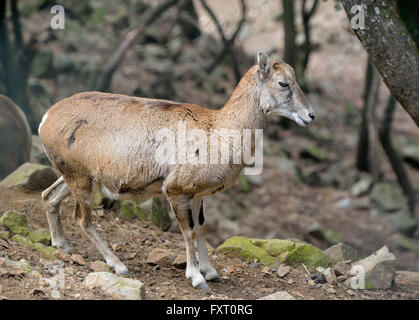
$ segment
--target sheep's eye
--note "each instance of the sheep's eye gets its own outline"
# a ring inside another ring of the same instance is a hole
[[[289,84],[281,82],[279,82],[279,85],[282,87],[288,87],[289,85]]]

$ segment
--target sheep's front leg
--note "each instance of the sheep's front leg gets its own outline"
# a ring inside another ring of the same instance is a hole
[[[198,264],[196,259],[194,245],[195,232],[194,229],[194,223],[192,215],[192,200],[189,196],[180,195],[172,196],[168,195],[168,199],[172,210],[178,222],[185,240],[187,264],[186,269],[186,278],[189,279],[191,278],[193,287],[204,290],[210,290],[206,283],[205,279],[200,272]]]
[[[194,199],[192,209],[193,219],[195,227],[196,233],[196,240],[198,249],[199,259],[199,267],[201,272],[205,275],[205,279],[209,281],[216,282],[221,282],[221,281],[216,270],[212,265],[209,260],[208,252],[207,247],[205,241],[205,221],[203,207],[203,199]]]

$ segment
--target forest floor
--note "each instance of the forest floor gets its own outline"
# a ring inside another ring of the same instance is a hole
[[[146,258],[153,248],[167,249],[177,255],[185,253],[183,237],[177,232],[167,232],[163,233],[150,222],[119,217],[112,211],[101,217],[95,215],[94,222],[101,237],[108,243],[131,272],[130,278],[139,280],[145,284],[147,299],[257,299],[278,291],[285,291],[297,299],[419,299],[419,286],[407,286],[394,285],[390,290],[351,290],[338,282],[334,284],[313,284],[310,280],[310,276],[306,271],[292,268],[290,273],[282,278],[277,274],[276,269],[228,258],[222,254],[211,254],[211,260],[221,276],[222,283],[208,283],[212,290],[209,293],[194,289],[185,277],[185,270],[172,267],[168,268],[146,264]],[[10,273],[2,278],[0,284],[0,296],[4,299],[50,299],[51,288],[45,280],[54,277],[60,269],[65,275],[59,291],[62,299],[116,299],[120,297],[97,290],[91,290],[85,287],[82,282],[89,273],[89,263],[101,259],[100,255],[91,243],[86,239],[72,219],[73,201],[69,197],[62,205],[62,223],[73,253],[78,253],[85,259],[86,265],[82,266],[71,262],[51,261],[45,259],[36,251],[12,241],[0,240],[0,247],[3,255],[14,261],[25,259],[34,270],[38,271],[37,276]],[[39,193],[27,193],[17,188],[0,192],[0,212],[13,209],[27,214],[29,229],[48,228]],[[363,213],[353,213],[353,218],[346,216],[333,220],[341,225],[338,231],[350,233],[350,225],[343,223],[356,219],[357,223],[369,226],[357,231],[367,241],[384,233],[388,232],[385,225]],[[290,231],[292,224],[286,228],[276,227],[280,230]],[[254,193],[253,198],[261,197]],[[267,225],[272,222],[264,220]],[[371,239],[365,238],[366,233]],[[214,235],[210,233],[209,238]]]
[[[317,46],[311,57],[306,74],[311,89],[308,97],[316,112],[316,120],[311,127],[302,129],[294,126],[287,130],[275,124],[268,129],[264,142],[264,169],[262,175],[250,184],[250,190],[244,191],[238,182],[225,192],[206,198],[204,204],[207,226],[207,241],[215,248],[230,236],[241,235],[256,238],[297,238],[308,242],[324,250],[331,244],[314,236],[309,232],[315,224],[339,233],[343,242],[351,244],[364,258],[386,245],[396,257],[397,270],[419,271],[419,257],[417,253],[400,248],[395,239],[398,234],[376,211],[370,208],[368,196],[356,199],[359,209],[341,209],[336,206],[337,202],[350,197],[349,187],[360,177],[354,165],[363,96],[366,55],[359,41],[350,30],[348,20],[343,10],[336,11],[333,1],[320,2],[320,7],[312,22],[313,41]],[[150,222],[120,216],[117,212],[109,211],[103,216],[94,216],[94,222],[99,233],[131,271],[131,277],[144,283],[148,299],[257,299],[277,291],[286,291],[297,299],[419,299],[419,286],[394,286],[388,290],[351,290],[340,284],[311,284],[309,274],[304,270],[294,269],[282,279],[274,270],[255,264],[229,258],[221,254],[212,253],[211,258],[222,279],[222,283],[208,283],[213,291],[207,293],[193,289],[183,269],[153,266],[146,263],[147,255],[155,248],[169,249],[178,256],[184,252],[184,241],[175,222],[169,232],[162,232]],[[54,276],[57,268],[65,272],[65,282],[60,291],[64,299],[110,299],[118,297],[85,288],[81,283],[90,271],[88,263],[102,258],[72,219],[73,201],[70,196],[61,206],[64,231],[73,252],[83,256],[87,264],[82,266],[68,262],[53,262],[43,259],[39,253],[15,242],[0,239],[0,254],[14,260],[25,259],[44,279]],[[273,12],[280,12],[278,0],[249,1],[249,20],[237,42],[250,57],[262,49],[273,57],[282,57],[283,30],[281,22],[275,18]],[[78,47],[78,51],[67,54],[76,61],[110,55],[111,48],[118,43],[119,37],[104,31],[108,26],[81,29],[68,19],[65,40]],[[24,212],[27,216],[30,229],[48,228],[39,192],[30,194],[16,188],[0,190],[0,214],[9,209]],[[0,297],[8,299],[50,299],[50,287],[41,279],[20,274],[10,274],[0,279]],[[129,52],[113,79],[113,92],[132,94],[136,86],[145,84],[154,79],[144,71],[147,65],[138,59],[133,52]],[[232,90],[231,82],[223,94],[215,94],[204,87],[198,88],[187,81],[175,81],[176,100],[215,107],[225,100]],[[312,186],[300,183],[292,172],[278,166],[279,156],[285,153],[290,160],[306,171],[313,169],[332,175],[342,182],[339,188]],[[49,99],[53,101],[76,92],[88,90],[83,72],[61,75],[55,79],[42,79],[41,83],[48,88]],[[393,132],[397,147],[407,140],[419,142],[418,129],[400,106],[395,113]],[[214,0],[210,3],[229,32],[239,18],[237,4],[233,1]],[[300,158],[300,149],[313,144],[320,144],[327,152],[327,159],[320,163]],[[32,31],[47,28],[49,12],[32,15],[25,28]],[[395,181],[395,176],[381,151],[378,159],[384,180]],[[57,42],[42,43],[42,49],[60,53],[65,46]],[[377,113],[381,115],[388,96],[388,90],[382,85]],[[204,13],[199,8],[201,23],[209,33],[216,34]],[[418,185],[419,171],[406,166],[411,180]],[[418,230],[412,243],[419,245]]]

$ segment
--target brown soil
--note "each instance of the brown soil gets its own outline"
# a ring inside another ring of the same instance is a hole
[[[279,277],[273,268],[265,268],[256,264],[233,260],[220,254],[212,254],[212,260],[222,279],[222,283],[209,283],[212,291],[208,293],[194,289],[184,275],[184,271],[173,267],[165,268],[149,265],[145,262],[148,253],[154,248],[164,248],[171,249],[178,254],[184,251],[183,237],[179,234],[170,232],[163,233],[149,222],[119,217],[113,212],[109,212],[103,217],[95,216],[94,221],[99,233],[114,250],[132,273],[131,277],[145,283],[148,299],[256,299],[280,290],[285,290],[298,299],[418,299],[419,288],[412,287],[406,288],[394,286],[391,290],[359,291],[349,290],[339,283],[333,285],[327,284],[309,285],[310,276],[303,270],[294,269],[283,278]],[[0,191],[0,212],[11,209],[27,213],[30,229],[48,228],[43,210],[39,193],[26,193],[18,189]],[[8,299],[48,299],[50,288],[37,279],[27,276],[17,275],[1,278],[2,289],[0,295]],[[80,266],[66,262],[64,266],[65,270],[65,288],[60,289],[64,299],[109,299],[118,297],[106,295],[98,290],[94,291],[87,290],[82,283],[89,270],[87,266]],[[81,254],[88,263],[102,258],[73,222],[71,217],[73,200],[69,198],[62,204],[62,220],[66,236],[70,240],[72,252]],[[13,260],[24,259],[45,278],[55,275],[50,270],[59,261],[48,262],[35,251],[11,241],[0,241],[1,254]],[[369,231],[363,234],[366,242],[375,240],[371,234],[380,229],[378,223],[369,223]],[[291,219],[288,218],[284,228],[276,227],[281,231],[278,236],[293,236]],[[347,216],[343,219],[339,216],[333,219],[335,224],[345,226],[344,221],[355,220]],[[275,220],[275,215],[266,213],[262,218],[268,226]],[[360,216],[365,224],[368,220],[367,213],[352,213],[356,218],[361,225]],[[312,210],[313,204],[303,204],[306,210]],[[207,238],[211,239],[215,235],[210,232]],[[252,226],[252,218],[246,223]],[[380,232],[388,232],[382,226]],[[271,203],[269,207],[273,210],[275,205]],[[260,197],[255,191],[254,198]],[[370,235],[370,240],[365,234]],[[277,213],[277,219],[281,220]]]

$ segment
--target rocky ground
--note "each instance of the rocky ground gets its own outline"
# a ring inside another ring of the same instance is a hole
[[[265,132],[264,147],[264,170],[260,177],[240,177],[231,190],[206,198],[204,203],[207,225],[207,241],[215,249],[233,236],[267,239],[300,239],[322,250],[343,241],[358,251],[360,258],[367,257],[386,245],[395,258],[395,270],[419,272],[419,235],[416,222],[406,214],[406,203],[395,183],[395,177],[383,153],[379,150],[378,165],[381,169],[383,183],[371,185],[368,175],[360,174],[354,167],[354,161],[360,117],[366,55],[358,40],[351,32],[344,11],[335,9],[333,0],[320,3],[320,9],[313,19],[313,41],[316,45],[307,72],[310,89],[308,97],[316,111],[316,120],[312,127],[303,129],[273,121]],[[267,266],[257,259],[251,261],[214,250],[211,257],[223,283],[210,283],[211,293],[194,290],[184,275],[184,243],[178,228],[174,222],[168,232],[161,231],[132,204],[123,203],[108,209],[98,205],[95,211],[94,222],[100,234],[132,272],[130,277],[144,284],[130,283],[129,293],[150,299],[258,299],[280,291],[282,298],[309,299],[419,299],[418,281],[406,281],[402,274],[397,273],[390,289],[370,290],[347,289],[343,281],[316,283],[311,277],[319,272],[295,264],[288,270],[286,260]],[[0,225],[0,297],[7,299],[119,299],[124,297],[112,277],[103,282],[104,288],[92,288],[95,279],[86,277],[93,272],[106,271],[97,252],[72,220],[73,201],[71,196],[62,203],[62,219],[66,236],[70,240],[73,256],[56,253],[54,249],[26,241],[27,237],[36,241],[46,236],[41,232],[27,236],[27,232],[48,228],[40,197],[39,185],[33,189],[5,186],[0,187],[0,216],[11,209],[26,215],[28,228],[15,233]],[[194,42],[182,42],[169,14],[157,27],[147,31],[147,41],[135,45],[115,74],[112,91],[133,95],[166,98],[214,107],[222,106],[231,92],[234,82],[228,59],[210,76],[201,73],[202,66],[213,58],[220,46],[208,33],[216,37],[216,33],[204,12],[199,8],[200,22],[208,32]],[[65,32],[55,33],[48,28],[49,12],[32,12],[29,5],[22,11],[25,31],[38,32],[40,53],[36,57],[29,84],[32,102],[40,115],[57,100],[79,91],[91,90],[104,63],[120,40],[120,36],[135,26],[141,14],[141,8],[127,10],[114,4],[108,4],[109,10],[121,10],[117,19],[107,15],[102,1],[92,1],[96,12],[84,20],[68,19]],[[273,12],[279,12],[278,1],[250,2],[249,7],[249,21],[238,39],[239,53],[248,55],[248,61],[243,58],[243,71],[252,63],[256,50],[264,50],[277,57],[282,56],[282,23]],[[397,108],[393,125],[393,139],[405,161],[409,176],[417,189],[419,180],[418,153],[419,138],[417,128],[402,109]],[[239,17],[234,2],[213,0],[211,4],[227,30],[231,31]],[[48,164],[37,136],[33,136],[34,145],[31,162]],[[377,113],[381,115],[388,93],[383,84]],[[42,174],[41,185],[51,183],[52,174]],[[156,263],[151,260],[157,249],[161,259]]]
[[[133,284],[136,289],[118,291],[120,281],[110,278],[98,283],[92,272],[109,272],[99,254],[72,220],[73,200],[70,196],[62,203],[62,220],[66,236],[70,241],[72,256],[48,246],[50,236],[41,231],[48,228],[43,210],[39,192],[32,191],[27,186],[31,181],[22,186],[15,186],[9,189],[2,188],[0,194],[0,211],[5,216],[11,215],[9,209],[19,212],[26,217],[27,224],[10,227],[6,218],[1,219],[0,236],[1,257],[0,264],[1,296],[5,299],[119,299],[130,297],[153,299],[258,299],[280,291],[280,299],[416,299],[419,295],[419,282],[406,281],[404,276],[396,274],[390,288],[383,290],[361,290],[349,289],[344,283],[345,277],[329,281],[319,280],[320,273],[315,270],[316,264],[311,265],[312,252],[307,260],[296,263],[289,259],[262,258],[256,253],[241,255],[235,250],[225,250],[232,238],[218,249],[210,249],[210,256],[221,277],[222,283],[210,283],[211,293],[193,289],[184,275],[185,259],[183,238],[173,226],[169,232],[163,232],[150,221],[145,221],[135,217],[128,218],[117,210],[103,210],[100,206],[95,209],[94,221],[99,233],[128,267],[132,274],[127,278],[141,281]],[[417,262],[417,247],[409,250],[398,245],[394,240],[395,234],[385,222],[365,211],[336,209],[324,214],[324,218],[316,214],[318,221],[324,221],[323,226],[331,227],[325,218],[334,212],[333,223],[343,239],[358,249],[361,258],[372,253],[387,244],[396,258],[395,265],[398,270],[405,270]],[[310,220],[310,213],[295,213],[280,217],[280,212],[270,215],[247,213],[247,218],[237,218],[236,223],[244,226],[238,233],[257,237],[270,231],[270,238],[294,238],[296,234],[301,239],[327,247],[327,241],[338,242],[342,239],[319,235],[319,230],[312,232],[302,229],[298,220]],[[258,215],[270,229],[250,231],[250,227]],[[208,240],[213,243],[217,234],[213,229],[217,224],[208,219]],[[255,199],[261,198],[256,189],[246,197]],[[218,196],[216,201],[224,201],[227,194]],[[312,204],[300,203],[308,211]],[[275,184],[275,179],[267,180],[268,186]],[[211,213],[211,205],[208,201],[205,205]],[[45,245],[33,245],[38,241]],[[238,183],[233,189],[242,187]],[[323,199],[333,203],[334,199]],[[287,207],[287,200],[282,204]],[[408,242],[414,245],[413,239]],[[112,274],[101,274],[108,277]]]

